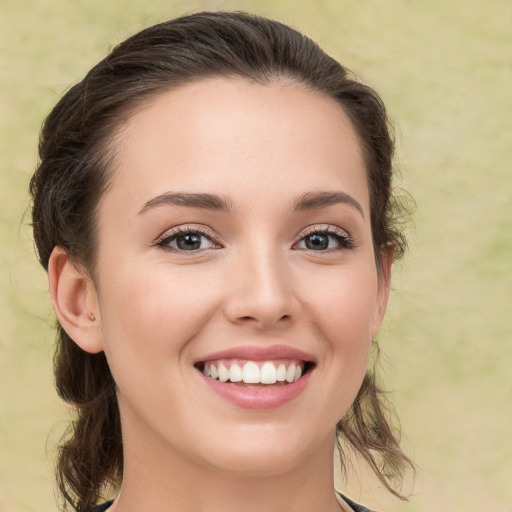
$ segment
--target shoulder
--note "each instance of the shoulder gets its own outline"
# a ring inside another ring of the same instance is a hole
[[[377,512],[355,502],[341,493],[338,493],[345,502],[352,508],[354,512]]]

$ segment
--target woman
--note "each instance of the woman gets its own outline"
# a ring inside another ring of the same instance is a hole
[[[61,99],[45,122],[40,141],[40,164],[31,182],[34,235],[42,266],[48,271],[52,303],[59,321],[55,371],[58,392],[78,413],[60,452],[57,471],[60,490],[66,502],[79,512],[93,508],[110,484],[118,495],[96,509],[117,512],[136,510],[173,511],[333,511],[366,510],[334,491],[332,454],[336,444],[357,451],[395,495],[390,482],[409,461],[400,449],[379,394],[369,356],[386,308],[392,262],[404,252],[404,236],[395,229],[391,188],[393,147],[384,106],[374,91],[354,80],[346,70],[306,37],[277,22],[241,13],[198,13],[150,27],[120,44]]]

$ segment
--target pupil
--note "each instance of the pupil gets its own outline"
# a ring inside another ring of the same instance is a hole
[[[328,248],[329,241],[328,236],[319,234],[313,234],[306,238],[306,248],[314,250],[319,250]]]
[[[192,250],[199,249],[201,244],[201,237],[196,234],[189,233],[187,234],[181,235],[177,238],[176,242],[178,247],[183,250]]]

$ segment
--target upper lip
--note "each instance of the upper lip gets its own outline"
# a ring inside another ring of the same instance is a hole
[[[203,362],[225,359],[239,359],[255,361],[262,361],[278,359],[292,359],[315,363],[316,359],[313,355],[283,344],[269,345],[271,346],[251,345],[247,345],[235,347],[211,353],[196,360],[195,364]]]

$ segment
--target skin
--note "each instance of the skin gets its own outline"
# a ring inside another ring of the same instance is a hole
[[[371,341],[381,325],[388,295],[392,249],[382,250],[382,271],[377,270],[371,236],[369,195],[364,162],[355,132],[341,107],[331,99],[297,85],[277,83],[260,85],[241,80],[210,79],[161,94],[142,106],[121,130],[113,182],[98,206],[99,245],[98,264],[91,276],[73,264],[62,248],[56,248],[50,262],[50,289],[57,316],[69,335],[84,349],[92,353],[104,350],[117,385],[123,432],[125,465],[122,489],[111,510],[126,512],[139,510],[172,511],[334,511],[351,509],[334,495],[332,458],[336,424],[352,403],[364,377]],[[208,388],[194,362],[216,351],[244,345],[268,346],[282,343],[313,355],[317,363],[302,394],[284,406],[268,410],[243,409],[225,401]],[[150,201],[168,192],[213,194],[225,198],[231,210],[225,211]],[[185,252],[158,243],[178,227],[207,231],[199,250]],[[300,211],[292,209],[298,197],[317,192],[342,192],[354,200]],[[349,235],[353,247],[343,247],[332,234],[326,250],[311,250],[305,245],[306,235],[329,229]]]

